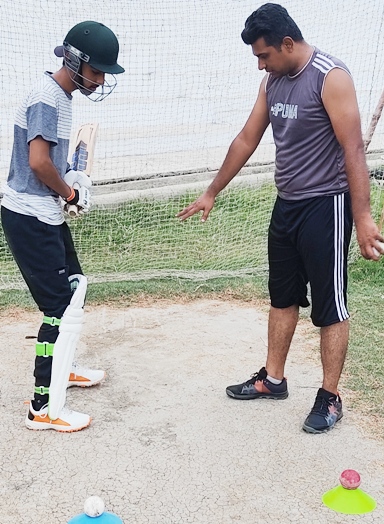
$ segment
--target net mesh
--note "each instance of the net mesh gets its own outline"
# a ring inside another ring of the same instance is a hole
[[[120,44],[119,62],[127,71],[118,77],[118,87],[103,103],[92,103],[78,93],[74,94],[73,129],[86,122],[99,122],[92,177],[95,208],[89,215],[70,224],[83,268],[92,281],[150,278],[165,276],[201,278],[223,275],[255,274],[266,269],[266,234],[275,192],[273,184],[274,146],[269,128],[248,164],[220,195],[208,221],[202,225],[197,216],[182,224],[174,215],[202,192],[220,167],[230,143],[244,124],[253,106],[263,74],[257,70],[257,60],[239,38],[245,20],[258,5],[248,0],[155,0],[149,3],[138,0],[109,2],[70,0],[63,4],[53,0],[16,0],[1,5],[3,20],[8,20],[0,35],[1,76],[0,181],[5,183],[11,154],[15,111],[25,94],[45,70],[56,71],[62,63],[52,52],[74,24],[87,19],[102,21],[117,34]],[[361,114],[363,134],[367,133],[384,88],[384,5],[382,0],[374,0],[362,6],[359,0],[322,1],[287,0],[284,4],[301,29],[306,41],[342,59],[351,71],[355,82]],[[384,138],[384,120],[379,118],[369,143],[367,158],[372,174],[372,203],[375,216],[379,221],[382,205],[382,174]],[[1,287],[22,286],[21,278],[4,240],[0,234]],[[358,256],[355,245],[350,256]]]

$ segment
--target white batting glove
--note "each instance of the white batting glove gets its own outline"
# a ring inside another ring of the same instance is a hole
[[[84,214],[90,211],[91,205],[91,196],[90,192],[88,188],[83,186],[79,186],[78,190],[79,194],[79,199],[77,203],[77,205],[79,208],[79,214]]]
[[[69,200],[67,199],[63,209],[65,213],[72,218],[74,218],[84,214],[90,211],[91,205],[91,201],[90,192],[88,188],[80,186],[75,182],[73,189],[75,194],[73,198]]]
[[[63,180],[66,182],[68,186],[73,187],[76,182],[79,186],[84,187],[89,189],[92,185],[92,181],[90,177],[84,172],[79,170],[80,171],[74,170],[70,170],[63,176]]]

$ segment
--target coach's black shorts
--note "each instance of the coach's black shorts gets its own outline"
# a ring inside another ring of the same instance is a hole
[[[330,325],[349,318],[347,307],[347,258],[353,223],[349,192],[340,195],[310,198],[299,201],[286,201],[277,196],[271,219],[268,237],[269,275],[269,290],[272,307],[285,308],[295,305],[306,307],[310,305],[307,296],[307,284],[310,284],[312,308],[311,315],[313,324],[320,327]]]

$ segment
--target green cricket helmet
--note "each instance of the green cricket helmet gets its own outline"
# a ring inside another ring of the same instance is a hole
[[[116,36],[108,27],[101,23],[93,21],[84,21],[74,26],[67,34],[62,45],[55,48],[55,54],[60,57],[64,57],[67,66],[74,72],[78,72],[80,67],[80,60],[84,61],[94,68],[104,73],[117,74],[124,72],[124,68],[119,65],[117,61],[119,50],[119,44]]]
[[[74,74],[71,78],[81,93],[94,102],[102,101],[113,91],[117,84],[115,75],[124,72],[124,68],[117,63],[117,59],[119,51],[119,43],[114,33],[102,23],[91,21],[86,21],[78,24],[69,31],[62,45],[55,48],[54,53],[59,57],[63,57],[65,67]],[[83,75],[82,63],[86,63],[94,69],[104,73],[104,84],[96,83]],[[83,81],[89,81],[93,84],[97,85],[97,88],[86,87]]]

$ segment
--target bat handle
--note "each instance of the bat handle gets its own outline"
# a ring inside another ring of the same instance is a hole
[[[72,205],[68,205],[67,210],[67,214],[72,218],[79,216],[79,209],[77,205],[73,204]],[[79,189],[79,187],[80,187],[78,183],[74,183],[73,188],[75,189]]]

